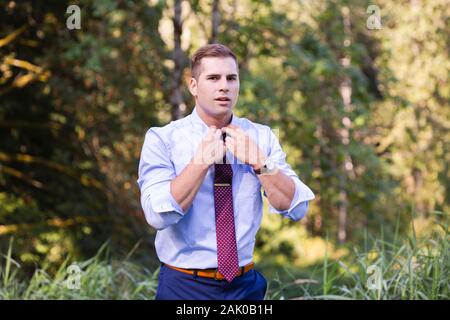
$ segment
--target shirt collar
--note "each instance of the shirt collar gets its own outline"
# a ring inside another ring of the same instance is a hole
[[[195,107],[190,115],[190,119],[192,126],[193,134],[196,135],[200,133],[202,137],[205,134],[208,129],[208,127],[206,123],[202,120],[198,114],[197,109],[198,111],[197,107]],[[227,163],[231,163],[234,168],[233,173],[234,175],[237,171],[236,167],[242,165],[243,163],[239,160],[234,158],[230,151],[226,152]],[[234,112],[232,114],[231,124],[238,126],[240,118],[236,116]]]
[[[207,124],[201,119],[199,115],[197,109],[197,105],[193,110],[191,114],[191,120],[193,124],[197,126],[200,125],[202,133],[203,132],[205,132],[208,128]],[[238,126],[238,120],[239,118],[233,112],[232,115],[231,124]]]

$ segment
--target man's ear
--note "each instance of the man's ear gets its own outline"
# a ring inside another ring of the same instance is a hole
[[[191,77],[189,84],[189,90],[191,94],[195,97],[197,96],[197,80],[193,77]]]

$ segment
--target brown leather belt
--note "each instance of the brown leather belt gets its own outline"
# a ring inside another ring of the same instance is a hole
[[[213,278],[217,280],[221,280],[225,279],[223,275],[215,269],[185,269],[172,266],[169,265],[164,263],[164,265],[170,268],[187,274],[194,275],[202,277],[211,278]],[[236,275],[236,276],[240,276],[244,274],[254,268],[254,263],[252,262],[242,267],[241,266],[239,271]]]

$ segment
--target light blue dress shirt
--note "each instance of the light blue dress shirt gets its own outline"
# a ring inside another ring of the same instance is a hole
[[[170,123],[163,127],[152,127],[147,131],[140,158],[138,184],[141,191],[141,203],[147,222],[157,230],[155,245],[158,257],[163,263],[182,268],[195,268],[200,269],[217,268],[217,251],[213,187],[214,173],[214,165],[210,166],[203,182],[190,207],[185,213],[172,196],[170,189],[170,182],[181,173],[193,156],[207,131],[208,127],[199,116],[196,107],[190,115]],[[240,267],[252,262],[256,234],[261,224],[263,206],[260,181],[250,166],[240,162],[227,150],[227,162],[232,165],[233,173],[232,190],[237,244]],[[275,160],[278,169],[295,181],[295,193],[289,209],[285,211],[276,210],[269,202],[270,213],[280,214],[285,217],[296,221],[305,216],[308,206],[308,201],[314,199],[314,194],[298,177],[285,160],[286,155],[283,151],[276,136],[268,126],[255,123],[245,118],[238,118],[234,113],[231,123],[240,127],[249,135],[268,156]]]

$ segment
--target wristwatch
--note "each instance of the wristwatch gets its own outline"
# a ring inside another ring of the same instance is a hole
[[[271,158],[269,157],[265,159],[263,166],[259,169],[254,169],[255,174],[259,175],[266,174],[271,174],[276,172],[277,170],[275,161]]]

